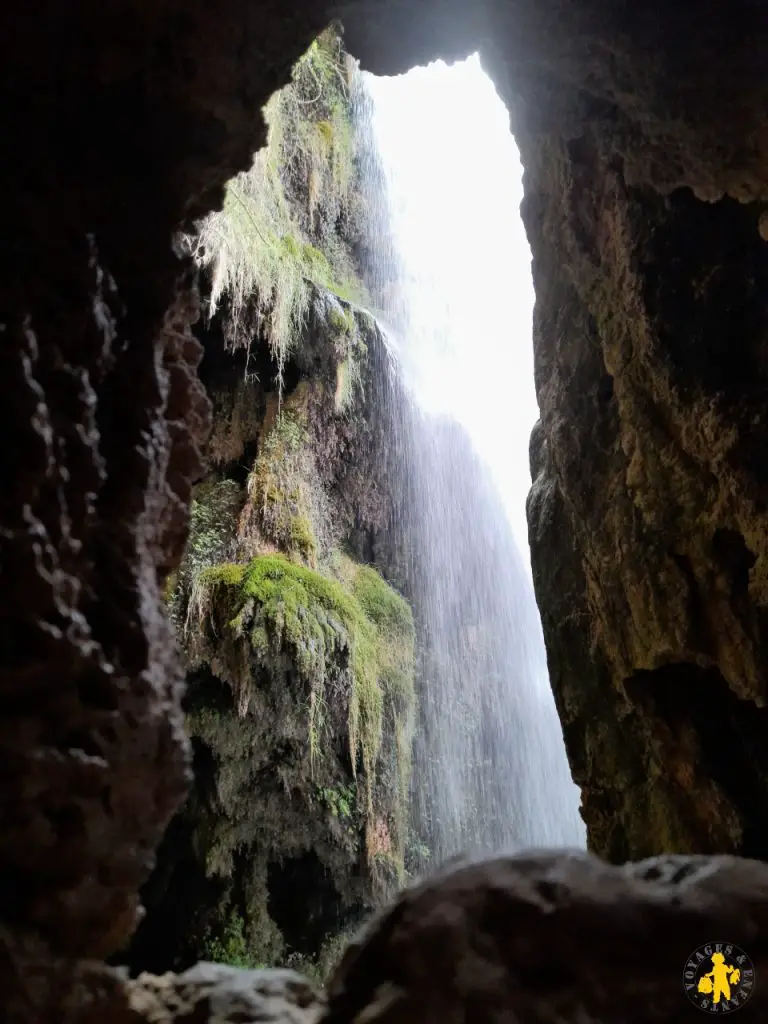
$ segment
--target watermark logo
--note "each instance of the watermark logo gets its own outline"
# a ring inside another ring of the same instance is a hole
[[[748,955],[739,947],[727,942],[713,942],[700,947],[693,952],[686,962],[683,974],[683,985],[686,996],[696,1007],[709,1014],[724,1014],[733,1012],[743,1007],[752,995],[755,983],[754,967]]]

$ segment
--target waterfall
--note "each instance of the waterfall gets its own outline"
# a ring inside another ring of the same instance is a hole
[[[585,846],[585,831],[578,812],[579,793],[570,776],[561,729],[550,689],[541,626],[534,597],[528,552],[525,500],[530,484],[528,440],[537,412],[533,380],[531,321],[533,301],[529,251],[518,209],[522,195],[521,169],[506,110],[476,57],[451,67],[439,62],[393,79],[358,75],[356,104],[368,235],[360,243],[380,321],[385,328],[397,375],[384,400],[392,440],[389,458],[401,484],[402,506],[394,530],[401,538],[404,572],[417,616],[421,650],[419,678],[420,716],[414,760],[413,800],[415,827],[431,847],[431,867],[454,855],[543,846]]]

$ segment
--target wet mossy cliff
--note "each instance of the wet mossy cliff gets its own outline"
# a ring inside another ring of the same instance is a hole
[[[187,803],[171,823],[143,896],[148,913],[125,957],[135,970],[187,967],[202,957],[246,966],[296,964],[321,974],[339,952],[344,935],[403,883],[414,708],[414,626],[410,607],[371,564],[373,538],[384,529],[392,508],[386,480],[370,463],[380,439],[371,436],[378,375],[387,369],[377,324],[361,305],[366,298],[353,258],[360,217],[351,93],[354,70],[334,32],[328,32],[298,62],[290,85],[268,105],[269,141],[250,171],[230,183],[224,206],[190,242],[202,269],[207,309],[196,330],[205,351],[200,374],[213,401],[213,429],[204,454],[206,473],[192,495],[191,531],[184,560],[167,583],[166,598],[186,667],[185,723],[192,742],[194,781]]]

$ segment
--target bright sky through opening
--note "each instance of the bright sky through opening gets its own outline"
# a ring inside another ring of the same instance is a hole
[[[414,328],[421,335],[419,344],[405,346],[404,369],[422,407],[432,413],[450,415],[465,426],[480,457],[488,464],[500,489],[519,546],[527,551],[524,499],[529,487],[528,440],[538,413],[533,383],[531,254],[519,212],[522,195],[522,169],[505,107],[476,54],[465,61],[450,66],[440,61],[392,79],[378,79],[376,133],[389,152],[397,151],[398,181],[408,184],[389,196],[406,272],[419,299]]]

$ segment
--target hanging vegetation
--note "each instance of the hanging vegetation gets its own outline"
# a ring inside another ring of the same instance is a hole
[[[229,343],[233,346],[248,345],[255,331],[265,335],[277,367],[277,383],[281,389],[286,361],[305,331],[313,301],[319,293],[330,293],[347,306],[366,303],[365,291],[357,276],[342,227],[349,216],[354,176],[354,146],[349,97],[350,65],[335,31],[327,30],[295,65],[291,84],[274,95],[263,111],[268,127],[268,145],[256,155],[252,167],[228,183],[223,210],[209,216],[200,224],[193,250],[199,263],[211,268],[210,314],[214,314],[226,296]]]
[[[299,565],[277,554],[258,557],[247,565],[227,563],[202,571],[190,613],[195,616],[198,636],[197,658],[212,661],[219,677],[227,679],[235,692],[241,717],[247,714],[256,671],[269,668],[286,655],[307,688],[307,731],[312,766],[322,754],[323,713],[331,683],[346,690],[350,755],[354,771],[360,766],[365,772],[366,799],[371,813],[385,706],[410,729],[413,704],[414,625],[409,605],[372,569],[344,559],[344,579],[333,579]],[[407,765],[401,765],[402,772],[407,777]]]
[[[279,964],[324,972],[360,915],[384,901],[405,878],[409,784],[414,723],[414,623],[409,605],[366,560],[374,556],[362,542],[364,531],[383,528],[389,493],[374,481],[370,420],[374,375],[384,343],[352,261],[360,199],[350,98],[352,65],[334,31],[328,31],[298,60],[290,85],[274,96],[265,109],[269,143],[227,189],[222,210],[204,219],[192,244],[208,293],[205,380],[214,400],[214,433],[206,451],[210,473],[194,490],[189,541],[181,565],[168,582],[166,597],[187,665],[186,726],[195,746],[194,785],[159,874],[175,863],[194,864],[195,898],[180,899],[172,886],[155,895],[154,929],[171,924],[174,942],[192,958],[202,956],[240,965]],[[322,910],[310,934],[296,931],[293,921],[309,890]]]

